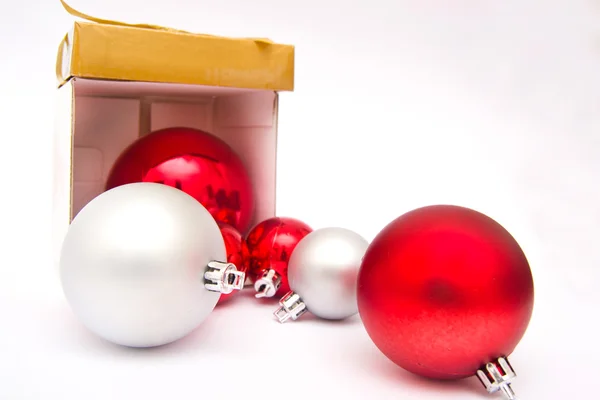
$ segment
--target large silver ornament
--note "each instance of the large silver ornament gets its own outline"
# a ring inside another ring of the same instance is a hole
[[[333,227],[316,230],[310,233],[301,240],[295,248],[289,260],[287,275],[291,291],[280,300],[280,306],[274,313],[278,320],[283,323],[289,319],[295,320],[308,311],[320,318],[334,320],[342,320],[358,313],[356,289],[358,273],[362,259],[369,245],[368,241],[358,234],[348,229]]]
[[[220,295],[242,287],[245,276],[232,264],[226,263],[225,244],[217,224],[208,211],[192,197],[177,189],[157,183],[135,183],[117,187],[101,194],[85,206],[74,219],[64,240],[60,261],[60,275],[64,293],[74,312],[88,329],[110,342],[131,347],[150,347],[164,345],[186,336],[201,324],[217,304]]]

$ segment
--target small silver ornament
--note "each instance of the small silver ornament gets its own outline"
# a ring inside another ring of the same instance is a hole
[[[221,261],[226,259],[225,244],[217,223],[206,209],[192,197],[177,189],[157,183],[135,183],[117,187],[101,194],[85,206],[72,221],[63,244],[60,261],[60,276],[66,298],[74,312],[88,329],[110,342],[129,347],[150,347],[163,345],[177,340],[189,334],[203,322],[216,305],[221,294],[242,288],[245,277],[234,265]]]
[[[295,320],[308,311],[320,318],[334,320],[342,320],[358,313],[356,289],[358,273],[362,259],[369,245],[368,241],[358,234],[348,229],[332,227],[315,230],[301,240],[293,251],[289,261],[287,274],[291,291],[280,300],[280,306],[274,314],[281,324],[289,319]]]

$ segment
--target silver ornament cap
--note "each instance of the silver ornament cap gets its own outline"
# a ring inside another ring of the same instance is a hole
[[[511,386],[512,382],[516,378],[516,374],[507,358],[503,357],[500,357],[493,362],[488,363],[477,371],[477,376],[488,392],[491,394],[501,391],[507,400],[516,400],[517,398]]]
[[[226,257],[225,244],[218,226],[209,212],[196,200],[181,190],[157,183],[133,183],[114,188],[99,195],[84,207],[72,221],[63,244],[60,261],[60,276],[64,293],[72,309],[86,327],[99,336],[116,344],[133,347],[149,347],[163,345],[177,340],[187,335],[200,325],[215,307],[221,294],[238,288],[245,277],[233,265],[222,262]]]
[[[320,228],[310,233],[301,240],[295,248],[288,263],[288,279],[291,291],[280,300],[280,306],[274,313],[275,317],[282,323],[290,319],[295,320],[308,311],[321,319],[339,320],[344,319],[356,314],[358,310],[356,293],[358,273],[362,259],[369,245],[368,241],[358,234],[348,229],[336,227]]]
[[[274,270],[269,269],[263,272],[262,276],[254,282],[254,287],[256,292],[255,297],[260,298],[268,297],[269,298],[274,296],[281,285],[282,279],[281,275]]]
[[[308,311],[305,304],[297,293],[290,291],[279,301],[280,306],[274,313],[279,322],[284,323],[289,319],[296,320],[306,312]]]
[[[237,268],[234,264],[230,263],[215,261],[210,261],[207,266],[207,270],[204,274],[205,286],[208,290],[215,291],[222,294],[229,294],[235,290],[240,290],[244,287],[245,277],[245,273],[237,270]]]

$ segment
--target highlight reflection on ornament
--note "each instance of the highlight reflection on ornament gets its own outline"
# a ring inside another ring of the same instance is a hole
[[[510,385],[515,376],[507,358],[513,351],[526,331],[532,314],[534,298],[534,289],[531,271],[525,255],[515,239],[497,222],[485,215],[467,208],[447,205],[440,205],[420,208],[404,214],[385,227],[375,238],[365,254],[358,277],[358,303],[360,316],[369,335],[378,348],[397,365],[416,374],[435,379],[458,379],[477,375],[489,392],[502,391],[509,400],[515,398]]]
[[[266,297],[281,296],[289,291],[289,287],[287,275],[288,263],[294,249],[300,240],[312,231],[312,228],[303,222],[293,218],[285,217],[274,217],[261,222],[250,231],[243,245],[244,257],[248,273],[253,280],[257,298]]]
[[[155,131],[139,139],[126,149],[122,153],[113,166],[106,183],[106,190],[128,183],[141,182],[161,183],[180,189],[193,197],[203,205],[217,221],[227,223],[243,233],[249,228],[253,215],[255,203],[252,185],[248,174],[241,160],[225,142],[205,132],[194,129],[177,127]]]

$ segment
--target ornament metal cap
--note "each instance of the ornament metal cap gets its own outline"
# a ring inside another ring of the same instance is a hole
[[[301,299],[299,295],[292,291],[289,291],[279,302],[280,306],[274,313],[275,317],[279,320],[280,323],[284,323],[289,319],[295,320],[308,311],[305,304]]]
[[[256,291],[255,297],[258,298],[269,297],[269,298],[274,296],[281,285],[282,277],[274,270],[268,270],[263,272],[262,276],[254,282],[254,287]]]
[[[477,375],[479,379],[490,394],[500,391],[502,391],[505,396],[508,400],[518,400],[511,386],[512,381],[516,378],[516,374],[507,359],[502,356],[493,362],[488,363],[477,371]]]
[[[244,287],[245,277],[245,273],[237,270],[237,268],[234,264],[216,261],[210,261],[208,264],[208,269],[204,274],[205,288],[211,291],[219,292],[223,294],[228,294],[235,290],[240,290]]]

